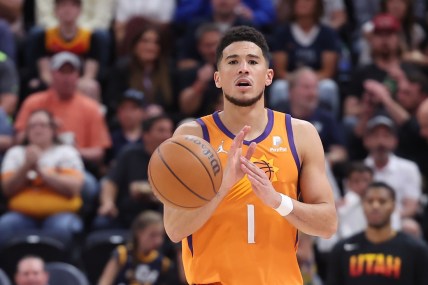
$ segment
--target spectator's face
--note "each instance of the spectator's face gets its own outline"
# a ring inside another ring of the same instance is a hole
[[[294,107],[298,108],[307,112],[312,112],[317,108],[318,104],[318,80],[316,74],[312,72],[308,72],[304,71],[299,76],[294,87],[292,89],[290,93],[290,101],[292,108]]]
[[[384,160],[390,155],[397,145],[397,141],[396,137],[388,127],[384,126],[378,126],[365,135],[364,140],[364,144],[367,149],[372,157],[376,160]]]
[[[139,231],[138,234],[139,249],[144,252],[147,253],[153,250],[158,249],[162,246],[164,239],[164,228],[162,223],[154,223],[156,224],[151,224],[142,230]]]
[[[158,58],[160,54],[160,45],[159,40],[160,42],[159,36],[156,31],[152,30],[147,30],[146,32],[142,34],[135,48],[136,54],[140,61],[143,62],[155,62]]]
[[[315,8],[318,0],[296,0],[294,9],[294,13],[296,17],[311,17],[313,16],[315,12]]]
[[[415,113],[418,107],[424,99],[425,97],[422,93],[420,89],[420,86],[416,83],[409,82],[408,80],[402,80],[399,85],[398,91],[397,94],[397,100],[399,104],[409,112],[413,115]]]
[[[387,190],[382,187],[378,187],[367,191],[363,198],[363,207],[367,222],[370,227],[378,229],[382,228],[386,226],[390,223],[390,218],[394,210],[395,203],[390,194]]]
[[[388,0],[386,3],[386,12],[392,15],[400,21],[404,18],[407,12],[407,0]]]
[[[42,147],[50,145],[53,141],[54,135],[54,130],[49,118],[47,114],[43,112],[37,112],[30,116],[27,125],[27,133],[28,139],[30,143]]]
[[[216,60],[216,49],[220,41],[221,37],[221,36],[220,32],[214,31],[210,31],[203,34],[198,44],[198,49],[204,60],[207,63],[215,64]]]
[[[373,178],[371,173],[367,171],[353,171],[346,180],[346,187],[350,190],[356,193],[361,196],[362,196],[364,192],[367,188],[370,183],[372,182]]]
[[[53,77],[52,85],[53,87],[61,98],[67,98],[73,95],[76,90],[79,77],[79,72],[70,64],[66,63],[61,67],[57,70],[52,70],[52,79]]]
[[[61,1],[56,5],[55,10],[56,16],[61,24],[71,24],[76,23],[81,11],[81,9],[80,5],[79,5],[73,1]]]
[[[139,126],[141,126],[144,114],[143,108],[140,106],[135,102],[129,100],[123,101],[119,107],[117,116],[120,124],[123,129],[126,130],[133,129]]]
[[[143,141],[145,146],[150,148],[154,150],[157,147],[163,142],[172,136],[173,132],[173,122],[169,119],[161,119],[156,122],[149,131],[144,133],[143,136]]]
[[[48,285],[48,273],[44,269],[42,261],[36,258],[29,258],[24,260],[19,263],[16,275],[15,276],[15,281],[17,285]]]
[[[399,38],[397,33],[390,32],[388,31],[383,31],[385,32],[380,32],[374,33],[370,39],[371,39],[372,50],[375,56],[380,56],[384,57],[389,56],[396,54],[398,54],[399,46]]]
[[[240,0],[211,0],[211,2],[213,14],[220,16],[227,17],[235,13],[236,8],[240,2]]]

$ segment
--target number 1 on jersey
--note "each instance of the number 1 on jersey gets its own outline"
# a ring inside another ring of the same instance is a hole
[[[247,207],[247,216],[248,234],[248,243],[251,244],[255,244],[255,214],[254,205],[250,204],[248,204]]]

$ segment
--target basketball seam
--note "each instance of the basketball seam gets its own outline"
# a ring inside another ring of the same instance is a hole
[[[201,199],[205,201],[211,201],[207,199],[195,192],[184,183],[175,173],[170,167],[165,160],[160,150],[158,150],[160,159],[161,159],[163,163],[168,169],[173,176],[187,189],[196,196]],[[177,144],[187,149],[188,150],[187,148],[180,144]],[[175,142],[171,141],[174,143],[177,143]],[[189,151],[190,153],[192,152],[190,151]],[[205,169],[205,164],[204,167]],[[211,177],[210,178],[211,180]]]
[[[170,203],[179,207],[191,209],[199,208],[197,207],[193,207],[183,206],[176,203],[175,203],[166,197],[158,190],[157,191],[157,193]],[[155,184],[150,171],[150,167],[149,166],[148,175],[149,177],[149,181],[153,186],[156,189],[158,189]],[[157,150],[159,152],[159,156],[160,154],[159,150]]]
[[[215,190],[214,182],[212,177],[211,176],[209,171],[205,165],[200,158],[196,155],[186,146],[180,143],[175,141],[170,141],[173,143],[177,144],[181,146],[191,153],[195,158],[199,160],[202,166],[203,166],[207,173],[209,178],[210,178],[212,189],[215,194],[217,194],[217,192]],[[221,167],[221,164],[220,165]]]

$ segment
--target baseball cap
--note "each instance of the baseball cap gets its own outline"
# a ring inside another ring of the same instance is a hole
[[[134,89],[129,89],[125,91],[122,96],[122,102],[126,100],[130,100],[136,102],[139,106],[143,107],[147,104],[144,103],[146,103],[144,99],[144,93],[138,90]]]
[[[368,121],[366,127],[367,132],[371,132],[372,131],[376,128],[380,126],[384,126],[388,128],[391,131],[395,133],[395,125],[393,121],[388,117],[383,115],[377,115]]]
[[[401,25],[399,21],[393,16],[389,14],[383,13],[384,14],[379,14],[375,16],[373,20],[374,32],[390,32],[395,33],[400,31],[401,27]]]
[[[61,68],[64,64],[68,63],[72,65],[75,69],[79,70],[81,65],[80,60],[76,55],[70,52],[64,51],[65,52],[60,52],[54,55],[51,59],[51,67],[53,70],[57,70]]]

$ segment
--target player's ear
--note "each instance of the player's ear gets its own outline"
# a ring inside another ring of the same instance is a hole
[[[214,81],[217,88],[221,88],[220,80],[220,76],[217,70],[216,72],[215,70],[214,75]]]
[[[271,84],[273,80],[274,73],[273,69],[268,69],[267,72],[265,81],[265,85],[267,86],[271,85]]]

